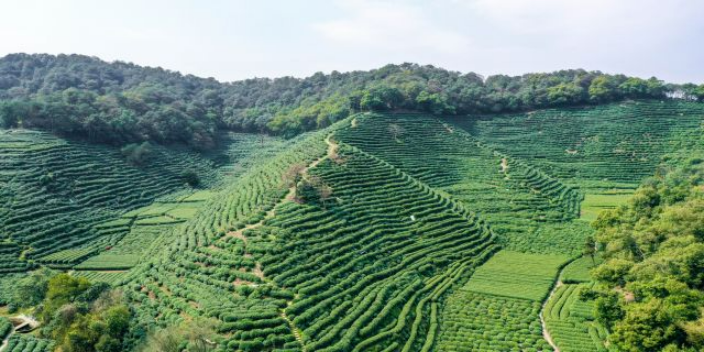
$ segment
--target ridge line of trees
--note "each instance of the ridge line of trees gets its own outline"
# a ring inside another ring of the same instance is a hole
[[[107,63],[96,58],[78,55],[13,54],[0,58],[0,127],[41,129],[62,135],[82,137],[92,141],[118,145],[147,141],[165,144],[175,143],[188,145],[195,149],[208,150],[216,145],[218,132],[224,130],[274,133],[288,137],[327,126],[358,111],[411,110],[438,114],[464,114],[514,112],[561,106],[599,104],[630,99],[679,99],[704,102],[704,85],[685,84],[681,85],[666,84],[656,78],[644,79],[578,69],[516,76],[497,75],[486,77],[471,72],[464,74],[435,67],[407,63],[366,71],[318,73],[306,78],[285,77],[272,79],[258,78],[227,83],[157,68],[144,67],[122,62]]]

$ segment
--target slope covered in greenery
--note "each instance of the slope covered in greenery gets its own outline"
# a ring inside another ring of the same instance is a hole
[[[605,262],[594,271],[593,275],[601,285],[592,292],[597,298],[597,318],[612,330],[609,340],[622,351],[694,351],[703,349],[702,328],[703,322],[702,309],[704,298],[702,275],[704,271],[704,245],[702,241],[702,177],[704,173],[700,157],[687,159],[679,167],[645,181],[626,205],[601,214],[594,223],[598,240],[604,248]]]
[[[71,265],[121,240],[128,232],[133,222],[141,225],[140,221],[133,221],[125,213],[151,204],[155,199],[177,191],[192,193],[194,189],[187,183],[197,181],[197,187],[215,187],[231,174],[243,172],[232,167],[245,167],[247,156],[276,144],[276,140],[269,138],[264,148],[259,137],[240,134],[223,136],[223,149],[208,156],[183,149],[151,146],[143,153],[138,164],[120,149],[59,138],[46,133],[24,130],[6,130],[0,132],[0,197],[4,200],[0,205],[0,271],[24,271],[36,262],[56,266]],[[188,216],[176,214],[173,219]],[[227,163],[227,168],[220,168],[221,163]],[[235,155],[229,150],[238,150]]]
[[[43,271],[25,272],[39,265],[70,271],[70,275],[52,276],[65,288],[76,288],[72,295],[39,287],[30,304],[19,301],[17,293],[0,294],[0,302],[41,315],[43,336],[62,346],[70,345],[69,330],[85,341],[88,351],[101,350],[108,340],[123,350],[157,351],[175,340],[183,349],[229,351],[594,351],[618,347],[629,351],[630,335],[620,335],[619,327],[642,323],[642,311],[620,306],[619,292],[634,294],[638,309],[653,309],[656,301],[683,307],[656,295],[642,280],[662,276],[659,252],[693,254],[666,275],[679,275],[677,289],[698,298],[699,286],[686,275],[698,268],[696,230],[686,239],[663,238],[684,232],[673,218],[697,223],[698,172],[645,185],[628,208],[619,207],[647,174],[683,162],[683,155],[700,150],[702,107],[696,103],[641,101],[606,105],[549,109],[522,114],[439,116],[426,112],[362,113],[287,140],[243,134],[217,137],[222,143],[209,154],[155,144],[150,162],[140,165],[142,145],[121,149],[24,130],[11,130],[2,134],[3,190],[16,195],[0,215],[25,222],[10,228],[0,246],[0,258],[9,275],[0,273],[0,287],[27,294],[32,281],[42,282]],[[597,218],[599,241],[606,245],[606,262],[596,277],[610,286],[602,288],[588,274],[599,258],[581,257],[593,232],[587,220],[599,209],[617,209],[610,215]],[[674,332],[657,343],[684,346],[697,336],[699,314],[666,315]],[[118,307],[129,328],[112,335],[101,327],[111,306]],[[55,228],[51,222],[84,221],[85,231],[69,233]],[[195,177],[182,171],[194,170],[201,189],[183,186]],[[47,231],[38,240],[31,226],[45,223]],[[23,202],[40,196],[48,202]],[[77,306],[78,315],[63,314]],[[694,299],[685,309],[700,304]]]
[[[663,155],[683,148],[680,137],[689,131],[699,129],[704,112],[704,105],[690,102],[632,101],[618,104],[610,104],[591,107],[551,109],[519,114],[465,118],[451,118],[453,122],[483,142],[515,157],[520,158],[567,183],[585,189],[635,188],[641,180],[653,174]]]
[[[372,114],[357,119],[357,127],[341,131],[340,139],[381,158],[442,191],[461,202],[469,209],[488,221],[506,247],[523,251],[539,253],[573,253],[584,238],[581,228],[585,224],[571,224],[570,220],[579,215],[580,192],[530,165],[479,143],[474,137],[429,115],[421,114],[381,115]]]

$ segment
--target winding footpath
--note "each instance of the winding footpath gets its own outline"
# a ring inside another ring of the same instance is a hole
[[[5,351],[5,350],[9,343],[9,340],[16,330],[24,326],[28,325],[34,330],[40,325],[38,321],[31,317],[23,314],[10,318],[12,319],[21,320],[24,322],[16,326],[14,326],[4,339],[0,345],[0,352]]]
[[[551,346],[555,352],[560,352],[559,348],[555,343],[547,328],[544,316],[545,308],[547,304],[552,298],[559,287],[563,285],[563,283],[560,278],[561,278],[564,271],[568,266],[581,257],[577,257],[571,259],[561,267],[556,277],[555,282],[551,291],[547,298],[543,303],[539,315],[542,329],[542,333],[544,338]]]
[[[564,269],[561,269],[557,277],[556,282],[551,291],[547,299],[543,302],[539,316],[542,328],[542,334],[544,338],[550,345],[553,348],[554,352],[561,352],[557,346],[554,342],[546,325],[544,317],[545,308],[547,304],[552,298],[554,294],[559,287],[563,285],[562,281],[559,279]]]
[[[274,216],[276,207],[281,204],[288,201],[295,201],[295,185],[288,188],[288,192],[285,197],[280,200],[272,209],[268,211],[263,219],[256,223],[247,225],[242,229],[228,233],[229,236],[240,238],[246,245],[247,239],[244,233],[245,231],[263,226],[264,222]],[[332,133],[325,138],[325,142],[328,146],[327,153],[306,166],[301,171],[301,175],[307,176],[308,170],[314,168],[327,158],[334,158],[337,152],[339,146],[331,139]],[[300,330],[296,327],[294,322],[287,316],[285,308],[281,310],[280,315],[288,324],[295,338],[300,345],[303,352],[307,352]],[[291,305],[293,301],[288,301],[287,306]],[[264,278],[262,273],[262,280],[269,281]],[[259,268],[259,263],[256,264]],[[2,352],[1,347],[0,352]]]

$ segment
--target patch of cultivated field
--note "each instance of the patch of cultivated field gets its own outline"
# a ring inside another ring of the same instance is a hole
[[[623,205],[642,178],[653,173],[662,156],[676,149],[678,137],[700,127],[704,108],[686,103],[630,102],[593,107],[553,109],[520,114],[443,118],[419,113],[360,114],[329,127],[285,141],[232,134],[236,142],[209,156],[159,147],[153,166],[128,166],[116,150],[66,141],[46,134],[23,131],[0,133],[0,198],[9,200],[0,205],[0,306],[6,298],[1,290],[33,268],[48,266],[90,279],[124,287],[139,322],[161,327],[204,318],[214,323],[219,351],[552,351],[603,351],[606,332],[593,318],[594,301],[583,300],[579,294],[593,286],[589,272],[601,259],[581,257],[585,239],[594,234],[589,225],[601,211]],[[179,171],[196,168],[203,171],[201,188],[185,187]],[[13,339],[12,344],[42,352],[51,341]]]
[[[466,286],[469,291],[499,296],[528,299],[537,301],[541,301],[545,298],[556,278],[559,268],[568,261],[569,257],[562,255],[548,255],[530,254],[505,251],[501,251],[495,255],[486,263],[477,269]]]
[[[582,204],[581,211],[581,219],[588,221],[592,221],[596,219],[600,212],[605,210],[614,209],[621,205],[625,205],[632,194],[632,191],[622,190],[620,191],[616,191],[605,193],[597,193],[599,194],[589,193],[585,194],[585,198]]]

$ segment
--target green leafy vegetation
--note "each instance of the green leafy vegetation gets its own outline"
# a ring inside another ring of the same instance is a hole
[[[573,261],[562,270],[560,280],[565,283],[584,283],[592,281],[591,275],[591,271],[604,261],[600,258],[596,257],[593,259],[588,256],[584,256]]]
[[[490,260],[476,271],[466,286],[468,290],[485,294],[542,301],[547,295],[555,279],[559,268],[569,259],[564,256],[539,255],[502,251],[493,256]]]
[[[701,236],[702,212],[702,198],[701,187],[704,170],[699,159],[693,159],[678,168],[644,182],[625,206],[602,213],[594,223],[597,233],[597,238],[604,248],[605,263],[594,270],[594,277],[604,285],[597,290],[597,318],[612,330],[608,340],[620,349],[626,351],[678,351],[700,350],[703,346],[701,336],[702,316],[701,308],[704,303],[702,280],[704,247]]]
[[[550,345],[543,339],[538,314],[540,310],[540,303],[535,301],[481,294],[472,291],[466,285],[451,295],[447,300],[440,329],[437,351],[464,351],[468,350],[489,351],[552,351]]]
[[[54,350],[54,345],[53,341],[46,339],[42,339],[36,338],[29,336],[21,336],[13,335],[9,340],[5,351],[10,352],[49,352]]]
[[[595,221],[600,212],[610,209],[614,209],[619,206],[626,203],[632,193],[630,190],[617,190],[615,191],[608,191],[597,193],[586,194],[584,202],[582,203],[581,212],[581,218],[587,221]]]
[[[697,88],[578,70],[518,77],[465,75],[427,66],[406,64],[365,72],[318,74],[305,79],[259,79],[227,84],[121,63],[107,64],[92,58],[36,55],[0,59],[0,117],[14,129],[0,131],[0,306],[0,316],[35,315],[42,325],[32,336],[13,334],[9,341],[20,350],[105,351],[550,351],[685,351],[701,349],[700,220],[703,105],[695,103]],[[665,99],[679,89],[685,100]],[[660,175],[637,189],[645,175]],[[272,138],[260,132],[274,132],[289,139]],[[232,129],[259,132],[255,134],[223,132]],[[684,171],[667,172],[685,163]]]
[[[607,351],[604,342],[607,337],[607,331],[601,324],[595,321],[593,314],[595,302],[591,299],[584,299],[580,294],[590,289],[589,284],[567,284],[558,286],[543,309],[543,314],[547,328],[555,342],[561,351],[580,351]]]
[[[12,54],[0,59],[0,127],[10,128],[19,127],[45,130],[64,135],[82,136],[92,141],[116,144],[140,143],[147,141],[164,144],[175,143],[186,144],[198,150],[210,150],[218,145],[217,133],[224,128],[246,131],[269,131],[289,136],[324,127],[349,116],[352,112],[403,109],[421,111],[438,115],[488,112],[527,111],[540,108],[603,103],[628,99],[664,99],[676,96],[692,100],[702,100],[704,87],[693,85],[667,85],[655,78],[643,79],[621,75],[608,75],[598,71],[568,70],[511,77],[503,75],[484,77],[472,72],[463,74],[434,67],[413,64],[391,65],[368,71],[318,73],[306,78],[250,79],[227,84],[157,68],[150,68],[122,62],[107,63],[95,58],[77,55],[38,55]]]
[[[111,289],[109,285],[91,282],[84,278],[76,278],[66,274],[58,274],[46,269],[42,269],[19,279],[14,287],[9,288],[8,310],[12,313],[21,308],[24,313],[10,319],[21,322],[16,330],[7,318],[0,317],[0,336],[5,336],[13,331],[8,341],[7,350],[14,351],[53,351],[55,347],[65,351],[105,352],[112,351],[123,351],[123,347],[132,322],[133,311],[123,299],[120,291]],[[40,324],[40,329],[31,335],[20,329],[25,324],[31,332]],[[39,321],[35,321],[34,317],[25,315],[30,314],[37,317]]]
[[[582,195],[576,188],[571,187],[528,164],[490,148],[479,142],[470,135],[427,114],[375,114],[358,118],[357,127],[340,131],[339,135],[341,140],[380,158],[463,203],[465,207],[490,223],[492,229],[505,247],[512,250],[546,254],[557,253],[576,253],[589,230],[587,224],[570,222],[578,215]]]
[[[222,136],[228,146],[209,155],[198,154],[177,148],[151,147],[149,162],[134,166],[122,153],[114,148],[57,138],[45,133],[26,131],[0,131],[0,162],[4,166],[0,175],[0,196],[3,200],[0,210],[0,272],[21,272],[34,268],[37,263],[57,268],[68,268],[117,244],[126,236],[143,225],[154,225],[152,229],[145,227],[144,250],[166,229],[155,225],[173,225],[193,216],[202,202],[195,198],[182,202],[167,197],[186,197],[197,194],[202,200],[204,195],[192,188],[196,183],[205,188],[217,188],[228,179],[236,176],[273,148],[280,147],[281,140],[268,137],[264,142],[258,135],[234,134]],[[156,212],[166,218],[137,219],[128,215],[158,200],[167,210]],[[183,179],[184,170],[189,170],[191,179]],[[42,177],[51,174],[50,181],[43,181]]]
[[[11,331],[13,327],[12,323],[6,318],[2,317],[0,317],[0,340],[5,338]]]
[[[151,162],[141,167],[131,165],[122,156],[119,151],[112,148],[65,140],[43,133],[27,131],[2,131],[0,135],[0,151],[2,166],[0,196],[3,200],[0,210],[0,236],[12,242],[1,246],[3,259],[10,253],[17,260],[22,256],[28,259],[34,259],[67,249],[72,249],[93,244],[109,242],[110,238],[122,235],[114,228],[100,228],[99,224],[119,217],[122,212],[149,204],[157,197],[183,188],[183,182],[179,175],[181,169],[195,167],[202,173],[203,178],[214,182],[216,175],[212,161],[194,153],[159,147]],[[66,257],[82,258],[83,253],[72,253]]]

